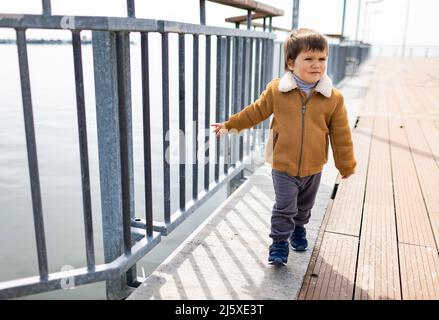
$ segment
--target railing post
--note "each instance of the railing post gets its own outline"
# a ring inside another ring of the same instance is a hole
[[[122,187],[124,219],[124,237],[125,253],[131,252],[131,221],[134,221],[135,217],[134,188],[133,144],[132,127],[131,85],[130,54],[130,37],[129,33],[118,33],[116,42],[118,66],[118,84],[119,120],[121,132],[121,141],[122,179],[123,189]],[[136,285],[137,277],[136,266],[134,265],[127,273],[127,280],[129,285]]]
[[[200,0],[200,24],[202,25],[206,25],[206,5],[205,0]]]
[[[44,15],[48,15],[49,17],[52,13],[51,5],[51,1],[49,0],[42,0],[43,14]]]
[[[114,33],[103,31],[92,31],[95,90],[98,139],[99,161],[102,216],[102,226],[105,263],[111,263],[123,253],[122,190],[120,141],[117,75],[116,50],[116,38]],[[126,283],[126,274],[119,278],[106,280],[106,293],[108,299],[123,299],[128,295]]]
[[[127,16],[131,18],[135,18],[135,0],[127,0]]]

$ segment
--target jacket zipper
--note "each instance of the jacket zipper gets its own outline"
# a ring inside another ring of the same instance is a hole
[[[315,91],[312,91],[309,96],[306,100],[305,103],[302,104],[302,108],[301,112],[302,116],[301,137],[300,155],[299,162],[298,171],[297,176],[299,176],[301,167],[302,157],[303,149],[304,131],[304,125],[306,106],[314,92]],[[303,103],[303,100],[302,101]]]

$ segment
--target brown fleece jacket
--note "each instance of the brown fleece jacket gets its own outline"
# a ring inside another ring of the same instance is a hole
[[[253,127],[273,114],[265,155],[266,161],[270,163],[274,169],[285,172],[292,176],[309,176],[320,172],[328,159],[328,145],[330,140],[336,167],[343,176],[348,176],[354,173],[356,165],[354,151],[348,119],[343,97],[340,91],[332,87],[332,82],[326,75],[321,79],[306,101],[306,94],[298,89],[291,72],[286,72],[282,79],[274,79],[268,84],[266,89],[257,100],[229,118],[224,124],[226,129],[230,130],[235,129],[239,133],[243,130]]]

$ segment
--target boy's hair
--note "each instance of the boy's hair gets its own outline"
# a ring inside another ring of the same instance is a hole
[[[300,53],[300,52],[305,51],[313,50],[320,51],[325,51],[329,54],[329,48],[327,40],[324,35],[318,32],[311,29],[302,28],[296,29],[289,32],[284,42],[284,66],[285,70],[288,70],[287,62],[290,60],[295,60]]]

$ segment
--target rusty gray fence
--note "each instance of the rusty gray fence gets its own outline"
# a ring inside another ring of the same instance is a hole
[[[264,143],[266,137],[253,129],[243,135],[216,137],[208,134],[192,146],[197,155],[204,147],[204,157],[209,158],[210,150],[216,150],[216,161],[199,166],[198,156],[195,163],[186,164],[185,157],[186,141],[170,141],[168,135],[170,124],[170,116],[169,81],[179,81],[179,131],[185,133],[185,100],[187,94],[192,94],[193,122],[197,124],[195,136],[202,130],[211,132],[210,121],[221,122],[258,97],[272,76],[274,34],[270,33],[167,21],[135,18],[134,1],[127,0],[128,17],[55,16],[51,14],[50,1],[43,1],[43,15],[0,14],[0,28],[15,28],[25,129],[39,276],[0,282],[0,298],[6,299],[61,289],[63,279],[74,279],[75,286],[106,280],[107,299],[124,299],[138,284],[136,263],[193,212],[233,179],[242,177],[246,159],[252,154],[255,145]],[[45,29],[70,30],[75,79],[76,96],[80,153],[86,257],[86,267],[49,274],[48,261],[51,255],[47,251],[33,114],[26,35],[27,29]],[[161,35],[162,73],[162,105],[163,187],[152,185],[151,168],[151,135],[149,66],[151,62],[148,56],[149,36],[153,32]],[[134,196],[130,71],[130,50],[141,50],[143,127],[144,178],[146,212],[134,212],[133,200]],[[104,258],[105,264],[96,265],[91,202],[86,122],[86,107],[96,107]],[[93,60],[96,106],[85,106],[81,44],[81,31],[92,31]],[[179,79],[169,79],[169,34],[178,34]],[[170,168],[166,153],[173,143],[180,143],[179,178],[171,181]],[[163,192],[163,219],[155,219],[152,203],[152,192]],[[186,35],[193,38],[193,62],[191,66],[185,65]],[[185,70],[190,67],[193,72],[193,93],[185,92]],[[199,101],[198,82],[202,76],[205,80],[205,101]],[[128,36],[135,33],[140,36],[140,47],[132,47]],[[192,198],[186,198],[186,179],[192,179]],[[200,37],[205,38],[205,57],[199,57]],[[211,71],[216,68],[215,92],[211,92]],[[171,198],[179,200],[179,209],[171,213]],[[213,62],[211,49],[212,41],[216,41],[217,59]],[[199,123],[199,107],[204,107],[205,123]],[[203,74],[199,71],[199,59],[204,59],[206,67]],[[179,184],[179,194],[171,194],[171,184]],[[185,174],[187,165],[192,165],[192,177]],[[211,107],[211,93],[216,95],[215,105]],[[204,184],[198,185],[199,175],[204,175]],[[214,166],[214,180],[210,179],[209,171]],[[267,127],[266,121],[254,129]]]

